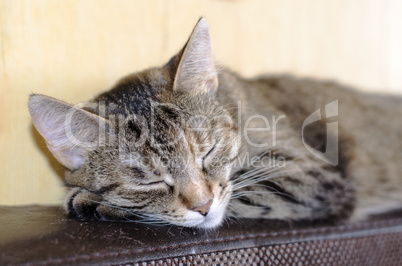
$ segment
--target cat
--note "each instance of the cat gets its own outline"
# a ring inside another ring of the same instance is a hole
[[[205,19],[200,18],[183,49],[165,65],[130,75],[120,80],[112,89],[81,105],[72,105],[44,95],[34,94],[29,97],[29,109],[34,125],[57,160],[66,167],[65,182],[70,189],[65,201],[65,210],[73,217],[103,220],[121,220],[204,228],[218,228],[227,217],[276,219],[298,221],[314,221],[318,220],[339,221],[363,219],[369,215],[402,207],[402,100],[396,97],[375,95],[359,92],[336,83],[284,76],[265,76],[251,80],[244,79],[228,69],[216,66],[213,60],[208,24]]]

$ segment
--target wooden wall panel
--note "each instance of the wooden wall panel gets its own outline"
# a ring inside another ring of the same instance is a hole
[[[177,0],[125,1],[101,0],[67,1],[40,1],[0,0],[0,204],[61,203],[64,193],[60,176],[62,169],[48,153],[41,138],[33,131],[26,105],[28,96],[32,92],[46,94],[72,102],[85,101],[111,86],[117,79],[125,74],[163,63],[182,47],[198,18],[202,15],[209,20],[215,56],[220,63],[229,66],[246,76],[252,76],[264,73],[289,73],[315,77],[336,79],[368,90],[401,93],[402,85],[402,15],[402,2],[397,0],[359,0],[355,1],[339,0],[306,0],[302,1],[278,0],[199,1]]]

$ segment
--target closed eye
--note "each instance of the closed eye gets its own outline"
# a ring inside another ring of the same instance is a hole
[[[132,175],[131,177],[135,184],[139,186],[148,186],[166,182],[163,180],[157,180],[160,178],[155,178],[155,177],[160,177],[160,172],[156,171],[153,172],[154,177],[152,177],[152,174],[148,179],[147,175],[148,176],[143,170],[137,167],[130,167],[130,168]]]
[[[137,186],[142,187],[151,187],[152,189],[152,186],[156,186],[156,188],[160,187],[160,185],[163,185],[170,189],[171,191],[173,190],[173,186],[168,184],[166,181],[153,181],[155,182],[143,183],[137,183]]]
[[[203,158],[202,161],[202,168],[204,172],[207,172],[206,168],[205,161],[210,154],[215,150],[216,146],[216,143],[208,152]]]
[[[217,145],[214,145],[203,158],[204,161],[214,150],[216,146]]]
[[[137,178],[145,178],[145,174],[144,171],[137,167],[130,167],[132,174]]]
[[[155,182],[143,183],[142,182],[137,185],[148,185],[146,186],[150,185],[154,185],[162,183],[166,183],[163,181],[153,181]]]

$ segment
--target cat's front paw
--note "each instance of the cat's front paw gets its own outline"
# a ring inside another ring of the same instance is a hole
[[[93,193],[81,188],[74,188],[68,194],[66,198],[64,207],[70,217],[74,217],[91,220],[116,221],[123,220],[127,220],[131,217],[135,217],[135,214],[130,211],[123,208],[115,207],[111,204],[103,201],[101,197]]]
[[[96,219],[98,220],[102,218],[102,215],[97,210],[99,205],[101,201],[101,198],[95,194],[81,188],[73,188],[68,194],[66,198],[64,207],[70,217],[75,217],[87,219]]]

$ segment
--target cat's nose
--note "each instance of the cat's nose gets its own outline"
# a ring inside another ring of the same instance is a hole
[[[204,216],[206,216],[208,213],[213,202],[213,199],[210,199],[207,203],[201,206],[197,206],[190,209],[192,210],[200,213]]]

